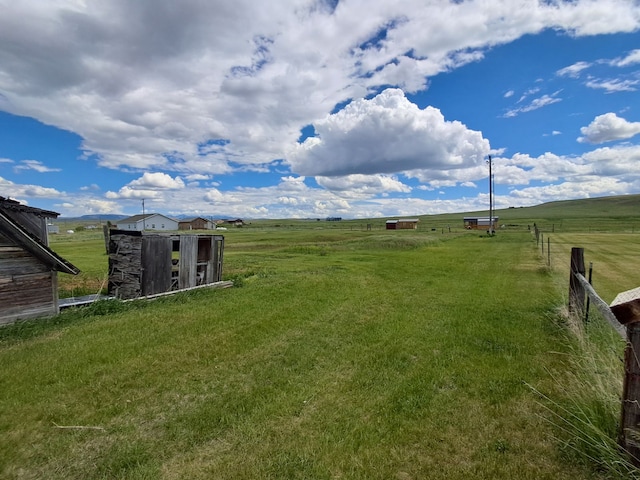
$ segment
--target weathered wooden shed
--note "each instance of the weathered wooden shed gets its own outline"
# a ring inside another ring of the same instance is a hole
[[[493,222],[493,230],[498,228],[499,217],[463,217],[465,229],[472,230],[488,230]]]
[[[390,230],[403,229],[417,229],[417,225],[420,219],[417,218],[412,218],[408,219],[404,219],[386,220],[386,229]]]
[[[215,227],[212,221],[201,217],[194,218],[181,220],[178,223],[178,230],[213,230]]]
[[[108,294],[121,299],[129,299],[189,288],[221,281],[223,261],[224,239],[223,235],[164,234],[117,230],[112,230],[109,234],[108,248],[109,256],[109,275]]]
[[[0,324],[10,323],[20,319],[24,319],[51,316],[59,313],[57,273],[78,274],[79,269],[58,255],[48,247],[47,219],[57,218],[58,213],[27,206],[16,201],[0,197]]]

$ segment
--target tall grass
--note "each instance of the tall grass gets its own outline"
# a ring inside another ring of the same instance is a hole
[[[634,466],[629,456],[621,451],[618,441],[621,402],[622,382],[624,374],[620,354],[625,344],[620,338],[599,315],[594,315],[587,328],[577,325],[567,328],[573,335],[566,341],[572,347],[563,357],[564,368],[550,373],[559,391],[553,398],[534,388],[548,412],[544,417],[554,425],[555,436],[565,457],[571,462],[585,464],[611,478],[625,479],[640,478],[640,469]]]
[[[610,478],[640,478],[640,470],[633,465],[630,458],[620,450],[618,439],[624,371],[622,359],[625,343],[592,305],[587,320],[569,315],[566,309],[566,295],[568,290],[570,247],[581,247],[585,249],[585,262],[593,264],[593,283],[600,296],[610,302],[616,294],[640,284],[640,274],[634,261],[640,251],[640,235],[611,233],[601,234],[571,233],[566,234],[554,234],[551,238],[551,251],[552,261],[549,270],[563,299],[563,306],[557,314],[558,319],[564,324],[569,348],[562,356],[563,364],[561,370],[550,372],[558,388],[558,394],[552,398],[542,392],[538,391],[549,414],[545,417],[555,426],[556,436],[568,461],[585,463]]]

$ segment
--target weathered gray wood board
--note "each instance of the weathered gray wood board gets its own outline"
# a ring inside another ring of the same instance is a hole
[[[13,323],[15,320],[55,315],[58,311],[57,304],[57,273],[51,270],[22,248],[11,244],[4,236],[0,235],[0,324]]]
[[[196,286],[197,282],[198,237],[194,235],[184,235],[180,237],[180,251],[179,270],[179,289],[183,289]]]
[[[156,294],[170,290],[171,286],[171,278],[172,264],[171,260],[172,240],[168,237],[154,236],[143,239],[141,251],[141,262],[143,271],[141,292],[143,296]]]

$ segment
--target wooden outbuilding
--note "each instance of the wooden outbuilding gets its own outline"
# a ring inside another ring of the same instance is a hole
[[[409,218],[405,219],[386,220],[386,229],[390,230],[403,229],[412,229],[416,230],[419,220],[418,218]]]
[[[212,221],[201,217],[197,217],[195,218],[180,220],[178,223],[178,230],[211,230],[216,229]]]
[[[121,299],[130,299],[199,286],[221,281],[223,261],[224,239],[223,235],[164,234],[116,230],[111,230],[109,234],[108,248],[109,258],[109,273],[108,294]]]
[[[465,229],[472,230],[488,230],[493,220],[493,230],[497,230],[498,226],[499,217],[473,217],[469,216],[463,218],[464,224]]]
[[[16,201],[0,197],[0,324],[12,323],[16,320],[52,316],[59,313],[57,273],[78,274],[80,270],[50,249],[48,245],[47,220],[58,217],[58,213],[27,206]]]
[[[225,221],[226,224],[232,225],[236,227],[243,227],[245,224],[243,220],[239,218],[235,219],[230,219]]]

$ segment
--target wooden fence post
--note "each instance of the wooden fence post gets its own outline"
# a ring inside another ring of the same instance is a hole
[[[109,255],[109,250],[110,232],[109,225],[105,224],[104,226],[103,224],[103,232],[105,244],[105,247],[106,255]]]
[[[640,406],[637,404],[640,399],[640,365],[638,361],[637,352],[640,352],[640,323],[637,322],[627,325],[627,343],[624,356],[625,374],[623,386],[620,433],[620,445],[631,455],[633,463],[637,466],[640,466],[640,431],[639,427],[640,419]]]
[[[584,322],[588,324],[589,317],[590,301],[591,299],[589,295],[587,295],[586,304],[585,315]],[[592,285],[592,283],[593,263],[591,261],[589,264],[589,275],[587,280],[588,280],[589,285]]]
[[[640,361],[639,357],[640,353],[640,287],[618,295],[611,305],[611,310],[619,322],[627,326],[627,345],[625,351],[625,375],[623,387],[621,421],[619,437],[619,442],[622,448],[628,452],[634,465],[640,467]]]
[[[569,312],[574,313],[581,318],[583,318],[585,297],[585,289],[574,274],[578,273],[584,276],[585,272],[584,255],[584,248],[573,247],[571,251],[570,283],[569,298]]]
[[[550,249],[550,239],[551,238],[547,237],[547,246],[548,266],[551,266]]]

